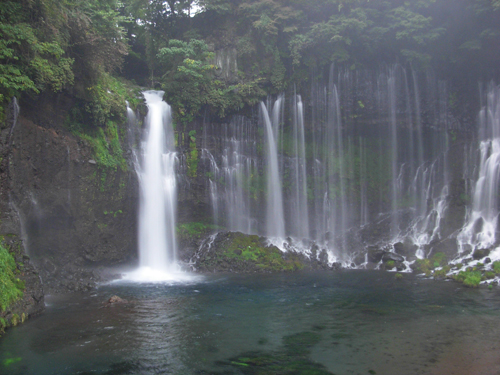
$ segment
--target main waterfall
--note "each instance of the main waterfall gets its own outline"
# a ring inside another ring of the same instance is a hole
[[[181,273],[177,261],[176,220],[176,177],[175,172],[176,156],[170,106],[162,100],[163,91],[147,91],[143,93],[148,110],[145,120],[145,135],[142,143],[140,159],[137,166],[140,188],[139,225],[139,258],[140,268],[127,278],[139,281],[162,281],[183,279],[186,275]]]

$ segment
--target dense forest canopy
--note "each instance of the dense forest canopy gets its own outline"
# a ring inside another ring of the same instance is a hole
[[[98,127],[123,115],[123,103],[127,94],[125,79],[143,87],[160,87],[166,91],[165,99],[173,105],[177,121],[191,121],[205,109],[221,117],[256,103],[268,94],[275,94],[295,85],[299,87],[325,74],[332,62],[353,70],[398,62],[417,70],[431,66],[445,78],[473,82],[499,78],[500,46],[500,0],[318,0],[314,1],[296,0],[124,0],[17,0],[3,2],[0,9],[0,102],[3,107],[15,96],[28,99],[60,92],[75,98],[75,110],[71,113],[75,121],[89,121]],[[234,60],[234,74],[222,75],[216,59]]]

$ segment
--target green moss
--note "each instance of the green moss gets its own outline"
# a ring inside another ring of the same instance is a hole
[[[450,266],[446,266],[439,270],[435,270],[433,275],[435,279],[436,278],[445,278],[448,273],[451,269],[451,267]]]
[[[437,252],[439,253],[435,253],[430,259],[435,269],[437,267],[444,266],[446,263],[447,259],[446,254],[445,254],[442,252]]]
[[[395,275],[395,279],[397,280],[401,280],[403,279],[403,275],[400,273],[396,273]]]
[[[333,374],[322,365],[314,362],[309,359],[310,349],[320,341],[321,337],[318,333],[310,332],[302,332],[283,337],[283,348],[272,352],[263,352],[263,351],[244,353],[227,361],[220,361],[219,364],[233,366],[238,369],[237,372],[246,375],[288,374],[321,375]]]
[[[388,261],[385,264],[385,265],[387,269],[391,269],[394,268],[395,264],[396,263],[392,260]]]
[[[4,311],[13,303],[18,300],[23,296],[23,291],[25,287],[24,282],[19,279],[16,275],[17,271],[16,263],[14,258],[3,244],[0,244],[0,309]]]
[[[13,314],[11,320],[11,326],[15,327],[16,326],[20,323],[20,319],[18,315],[17,314]]]
[[[190,150],[188,154],[187,162],[188,172],[189,177],[195,178],[197,177],[198,157],[198,150],[194,141],[190,142]],[[192,140],[195,137],[191,137]]]
[[[8,358],[3,361],[3,365],[6,367],[7,367],[13,364],[21,361],[22,359],[21,357],[18,357],[14,358]]]
[[[98,166],[102,169],[107,169],[127,171],[127,164],[125,160],[119,139],[117,124],[109,120],[105,128],[99,128],[85,133],[81,132],[76,132],[76,134],[89,143],[92,147],[93,155]],[[104,171],[101,175],[101,180],[106,178],[106,174]]]
[[[125,101],[128,101],[130,105],[134,108],[141,103],[140,88],[124,80],[121,80],[106,73],[103,73],[95,84],[87,88],[86,97],[81,105],[84,116],[90,116],[92,123],[97,125],[102,126],[111,120],[121,122],[125,122]]]
[[[110,215],[114,217],[112,218],[116,218],[118,215],[123,214],[123,211],[122,210],[118,210],[113,212],[114,211],[109,211],[105,210],[104,212],[103,210],[104,215]]]
[[[447,261],[446,254],[442,253],[443,252],[438,252],[429,258],[423,259],[417,259],[411,267],[418,273],[423,273],[427,276],[431,276],[434,269],[438,267],[442,267],[446,265]],[[443,272],[438,271],[438,275]],[[450,271],[448,270],[446,273]]]
[[[288,354],[300,355],[309,354],[310,348],[317,344],[321,339],[320,334],[313,332],[309,332],[305,331],[307,332],[303,332],[283,337],[283,342],[285,349]]]
[[[200,222],[189,222],[187,223],[179,224],[176,229],[177,235],[179,239],[184,240],[191,240],[189,239],[197,240],[211,232],[218,229],[218,227],[213,225]]]
[[[289,271],[299,270],[303,268],[303,264],[297,260],[291,259],[285,260],[281,251],[276,246],[265,246],[262,239],[255,235],[245,235],[241,233],[230,233],[230,240],[225,243],[222,255],[224,258],[253,263],[259,269],[272,272]]]
[[[495,272],[490,271],[486,271],[484,275],[486,279],[491,279],[495,278]]]
[[[427,276],[431,276],[432,265],[430,260],[428,259],[417,259],[413,265],[413,269],[418,273],[423,273]]]

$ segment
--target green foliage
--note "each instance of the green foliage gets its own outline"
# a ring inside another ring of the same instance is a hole
[[[215,114],[220,117],[224,117],[228,111],[240,110],[246,104],[254,105],[266,94],[258,86],[259,80],[240,82],[236,85],[232,85],[214,78],[214,72],[217,67],[214,63],[214,53],[208,51],[208,46],[204,41],[192,39],[188,42],[173,39],[168,42],[168,46],[160,49],[157,56],[161,64],[161,69],[165,72],[162,77],[162,86],[165,91],[165,99],[174,107],[174,116],[183,123],[191,122],[200,112],[203,107],[207,106]]]
[[[434,267],[444,266],[446,263],[447,258],[445,253],[441,252],[439,252],[432,255],[431,260],[432,264],[433,262]]]
[[[209,233],[213,231],[219,229],[216,226],[200,222],[190,222],[188,223],[179,224],[176,229],[177,235],[179,239],[184,240],[198,240],[205,236]]]
[[[210,72],[216,68],[210,61],[214,57],[213,53],[208,51],[208,46],[204,41],[196,40],[192,40],[188,42],[173,39],[169,41],[168,47],[160,49],[157,56],[160,62],[162,62],[165,73],[162,78],[162,85],[165,90],[165,97],[167,101],[177,109],[176,115],[184,122],[192,121],[206,102],[206,96],[213,90],[217,90],[216,86],[213,82]]]
[[[494,263],[493,261],[492,267],[494,271],[496,274],[500,274],[500,261],[495,261]]]
[[[74,132],[79,136],[86,141],[92,146],[94,156],[98,166],[102,168],[109,168],[115,171],[119,169],[123,171],[127,171],[127,164],[120,144],[117,125],[109,120],[105,128],[100,128],[89,130],[85,133],[79,132]]]
[[[432,265],[431,261],[428,259],[417,259],[413,265],[413,269],[418,273],[423,273],[427,276],[431,276]]]
[[[427,276],[431,276],[433,270],[439,267],[443,267],[443,269],[434,272],[434,277],[445,277],[451,268],[452,267],[446,266],[447,260],[446,254],[442,253],[443,252],[439,252],[432,255],[431,258],[421,259],[416,260],[412,267],[417,273],[423,273]]]
[[[468,271],[461,271],[456,275],[454,277],[455,280],[464,284],[464,286],[471,287],[477,287],[481,281],[482,276],[480,271],[466,270]]]
[[[62,46],[63,42],[54,31],[46,34],[47,28],[41,29],[30,18],[30,12],[22,7],[28,5],[23,1],[4,1],[0,9],[0,104],[25,91],[36,93],[48,88],[54,91],[60,91],[64,86],[73,84],[74,80],[72,68],[75,59],[65,56],[65,52]],[[43,5],[39,5],[38,12],[46,13],[47,9]]]
[[[23,92],[38,94],[49,90],[57,92],[74,85],[75,81],[79,81],[75,93],[85,94],[83,88],[98,79],[102,73],[113,71],[119,66],[127,50],[126,40],[121,25],[126,19],[118,14],[120,3],[116,0],[89,1],[81,0],[46,0],[40,1],[21,0],[2,2],[0,9],[0,104],[15,95],[19,96]]]
[[[485,279],[491,279],[495,278],[495,272],[490,271],[486,271],[484,275]]]
[[[87,91],[79,109],[81,113],[80,116],[82,122],[91,123],[95,126],[104,126],[110,120],[121,122],[125,122],[125,101],[128,101],[132,107],[137,106],[140,102],[139,88],[126,83],[122,80],[116,78],[107,73],[102,73],[100,77],[94,84],[87,87]]]
[[[16,275],[17,269],[14,258],[3,244],[0,244],[0,307],[1,311],[5,311],[9,306],[23,296],[24,284]]]
[[[450,270],[451,270],[451,267],[449,266],[445,266],[439,270],[435,270],[433,274],[434,278],[437,279],[445,278]]]
[[[385,265],[387,269],[391,269],[395,267],[395,262],[392,260],[390,260],[386,262]]]
[[[395,279],[397,280],[401,280],[403,279],[403,275],[400,273],[396,273],[395,275]]]

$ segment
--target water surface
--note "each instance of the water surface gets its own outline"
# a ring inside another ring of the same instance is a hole
[[[500,363],[497,355],[500,344],[500,296],[499,290],[467,289],[452,282],[438,282],[404,274],[404,280],[396,281],[393,274],[367,271],[344,271],[338,273],[208,276],[196,282],[180,284],[136,284],[123,282],[104,285],[93,293],[47,298],[47,310],[43,315],[9,331],[0,341],[0,374],[269,374],[275,373],[350,374],[500,374]],[[116,294],[130,303],[106,307],[105,300]]]

